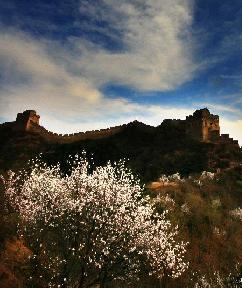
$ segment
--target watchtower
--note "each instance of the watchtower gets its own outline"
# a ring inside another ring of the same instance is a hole
[[[186,117],[186,134],[197,140],[207,142],[214,142],[218,140],[220,135],[219,117],[220,116],[211,114],[207,108],[203,108],[205,109],[196,110],[192,115]]]
[[[16,122],[16,128],[19,130],[23,130],[27,131],[31,130],[31,129],[34,124],[39,125],[39,121],[40,117],[39,114],[38,116],[35,110],[26,110],[22,113],[18,113],[17,115]]]

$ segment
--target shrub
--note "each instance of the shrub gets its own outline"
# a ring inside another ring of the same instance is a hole
[[[64,287],[86,287],[96,283],[103,285],[120,281],[128,282],[138,278],[141,268],[145,264],[150,274],[159,279],[168,276],[175,278],[180,276],[186,269],[188,265],[184,262],[185,248],[186,244],[182,242],[178,243],[176,239],[178,232],[177,227],[173,227],[170,221],[166,219],[166,211],[158,216],[148,196],[142,199],[142,189],[129,170],[127,170],[122,162],[114,165],[108,164],[103,167],[99,167],[90,173],[87,159],[76,157],[71,164],[70,174],[62,175],[59,165],[50,167],[39,161],[35,162],[30,173],[24,171],[18,175],[10,172],[5,184],[6,194],[10,202],[20,215],[19,233],[25,238],[33,253],[31,260],[33,270],[29,278],[29,283],[51,287],[57,285]]]

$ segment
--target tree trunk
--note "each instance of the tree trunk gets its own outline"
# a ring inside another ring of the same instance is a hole
[[[83,288],[85,283],[85,277],[84,272],[85,272],[83,267],[82,266],[81,273],[79,283],[78,288]]]

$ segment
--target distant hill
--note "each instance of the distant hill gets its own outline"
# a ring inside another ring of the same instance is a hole
[[[39,117],[34,110],[27,110],[17,115],[16,121],[0,124],[0,168],[2,172],[9,169],[20,169],[25,166],[27,161],[41,153],[44,160],[50,163],[60,162],[64,170],[66,167],[66,161],[69,155],[80,153],[85,150],[88,158],[93,158],[93,166],[105,164],[108,160],[115,161],[125,158],[133,171],[136,174],[145,182],[156,179],[161,173],[170,174],[179,172],[183,175],[199,172],[206,170],[213,171],[241,165],[242,159],[242,153],[237,141],[232,139],[227,135],[220,135],[219,117],[210,113],[207,109],[202,109],[196,111],[184,120],[164,120],[159,126],[154,127],[135,121],[128,124],[101,130],[77,133],[69,135],[60,135],[50,132],[43,127],[39,125]]]

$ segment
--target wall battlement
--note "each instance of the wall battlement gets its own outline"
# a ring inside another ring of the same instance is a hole
[[[207,108],[203,108],[205,109],[196,110],[192,115],[186,117],[186,134],[197,140],[207,142],[215,142],[219,139],[220,135],[219,117],[220,116],[211,114]]]
[[[224,144],[228,144],[236,147],[239,146],[238,140],[234,140],[234,139],[229,137],[229,134],[221,134],[219,141],[220,143]]]
[[[31,131],[32,124],[34,124],[39,125],[39,121],[40,117],[39,114],[38,116],[35,110],[26,110],[22,113],[18,113],[17,116],[15,123],[16,121],[16,129],[29,131],[30,129]]]
[[[59,143],[71,143],[76,141],[106,138],[121,132],[129,125],[134,125],[138,127],[149,126],[137,121],[134,121],[130,123],[104,129],[68,134],[59,134],[49,131],[39,124],[40,117],[35,110],[27,110],[22,113],[18,113],[17,116],[16,121],[2,124],[18,131],[26,131],[38,134],[48,141]],[[239,147],[238,141],[230,138],[228,134],[224,134],[220,135],[219,116],[211,114],[207,108],[196,110],[193,115],[187,116],[185,120],[175,119],[165,119],[161,125],[169,128],[176,127],[183,130],[185,134],[193,139],[204,142],[209,142],[232,145],[232,146]]]
[[[99,139],[111,136],[120,132],[126,127],[126,124],[109,128],[97,130],[82,132],[67,134],[59,134],[49,131],[43,127],[39,125],[34,124],[29,131],[39,134],[47,140],[52,142],[65,143],[70,143],[83,140]]]

